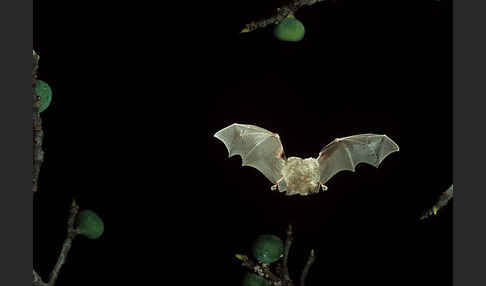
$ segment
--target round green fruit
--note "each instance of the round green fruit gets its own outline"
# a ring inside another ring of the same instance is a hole
[[[276,38],[282,41],[298,42],[304,38],[305,32],[304,24],[294,17],[290,16],[281,21],[280,23],[275,26],[273,33]]]
[[[284,250],[284,245],[281,239],[274,235],[262,235],[257,238],[253,244],[252,251],[253,256],[259,261],[266,264],[269,264],[279,260]]]
[[[36,84],[35,91],[40,100],[40,103],[39,112],[43,112],[50,105],[52,98],[52,91],[49,85],[45,82],[41,80],[37,80]]]
[[[96,239],[100,237],[103,233],[104,229],[104,224],[101,218],[94,212],[90,210],[84,210],[79,213],[77,221],[77,229],[79,233],[90,239]]]
[[[243,278],[243,282],[242,285],[245,286],[269,286],[269,283],[262,277],[254,273],[248,272],[247,272]]]

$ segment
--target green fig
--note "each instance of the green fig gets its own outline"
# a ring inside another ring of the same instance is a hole
[[[276,38],[282,41],[298,42],[304,38],[305,33],[305,29],[303,23],[301,22],[293,16],[290,15],[284,19],[278,24],[275,27],[273,33]]]
[[[96,239],[100,237],[103,233],[104,229],[104,224],[101,218],[94,212],[90,210],[84,210],[79,213],[77,220],[77,229],[78,233],[90,239]]]
[[[269,283],[262,277],[254,273],[248,272],[247,272],[243,278],[243,282],[242,285],[245,286],[269,286]]]
[[[262,235],[257,238],[253,244],[252,249],[252,253],[255,258],[262,263],[269,264],[279,260],[283,253],[284,249],[284,245],[281,239],[274,235]]]
[[[36,84],[35,91],[40,100],[40,103],[39,112],[43,112],[50,105],[52,98],[52,91],[49,85],[45,82],[41,80],[37,80]]]

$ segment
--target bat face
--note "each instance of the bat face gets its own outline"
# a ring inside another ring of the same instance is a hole
[[[313,158],[302,159],[298,157],[289,157],[286,162],[286,163],[282,169],[283,183],[285,183],[287,190],[287,195],[296,195],[294,194],[306,195],[314,193],[318,193],[321,185],[319,181],[320,177],[320,172],[318,160]]]

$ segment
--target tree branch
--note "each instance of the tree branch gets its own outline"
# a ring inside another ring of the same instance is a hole
[[[286,238],[282,262],[279,262],[273,265],[276,275],[270,269],[270,265],[253,262],[247,255],[237,254],[234,256],[242,262],[242,265],[254,273],[264,278],[270,285],[277,286],[292,286],[296,285],[290,278],[288,267],[288,259],[291,246],[293,242],[293,228],[291,224],[289,224],[286,233],[287,237]],[[314,250],[311,250],[310,255],[302,272],[300,278],[300,286],[305,286],[305,281],[307,278],[310,268],[316,259]]]
[[[300,280],[300,286],[305,286],[305,281],[307,277],[310,267],[311,267],[315,260],[315,254],[314,250],[311,250],[311,251],[306,264],[301,275]]]
[[[290,281],[285,280],[272,273],[268,267],[263,266],[256,263],[245,255],[237,255],[236,257],[240,260],[242,261],[242,265],[248,269],[252,271],[266,279],[266,280],[270,282],[271,285],[288,286],[294,286],[294,284]]]
[[[64,264],[72,244],[72,241],[78,233],[74,227],[76,217],[79,210],[79,206],[73,201],[73,203],[70,211],[70,215],[68,221],[68,225],[67,236],[63,244],[63,246],[57,262],[52,271],[50,275],[50,279],[49,280],[48,285],[51,286],[55,285],[58,275],[63,264]]]
[[[277,13],[272,16],[268,18],[259,20],[255,22],[254,21],[250,23],[245,25],[245,28],[240,32],[243,33],[250,32],[255,30],[259,28],[263,28],[271,24],[277,23],[281,21],[289,15],[294,13],[300,8],[304,6],[310,6],[317,3],[322,2],[328,0],[295,0],[291,3],[283,6],[277,9]]]
[[[44,153],[42,149],[43,134],[42,123],[39,110],[40,102],[35,90],[37,81],[37,76],[39,56],[33,50],[32,90],[33,110],[33,170],[32,179],[33,185],[32,189],[35,193],[38,188],[38,182],[40,170],[43,161]],[[63,244],[61,252],[55,265],[50,275],[49,283],[44,282],[39,274],[33,269],[33,286],[53,286],[57,279],[60,270],[65,261],[71,247],[72,241],[78,233],[74,228],[75,221],[79,208],[75,202],[73,201],[68,220],[67,236]]]
[[[292,244],[293,240],[293,236],[292,225],[290,224],[289,223],[288,228],[286,234],[287,234],[284,251],[283,264],[283,276],[285,280],[291,280],[288,268],[288,259],[290,248]]]
[[[79,206],[73,201],[70,211],[70,215],[68,219],[67,226],[68,224],[67,232],[67,236],[63,244],[60,254],[56,263],[50,275],[50,279],[49,279],[48,283],[44,282],[38,273],[33,269],[33,286],[54,286],[56,282],[59,273],[62,267],[66,260],[66,258],[72,245],[72,242],[78,233],[74,226],[77,215],[79,210]]]
[[[436,215],[438,211],[439,210],[448,204],[448,203],[453,197],[453,183],[447,190],[443,192],[439,198],[438,202],[430,209],[426,211],[424,215],[420,218],[422,220],[427,218],[432,215]]]
[[[40,103],[39,99],[35,91],[37,80],[37,76],[39,56],[33,50],[33,59],[32,82],[32,89],[33,111],[33,172],[32,183],[33,181],[32,191],[35,192],[37,191],[37,185],[40,168],[42,164],[43,160],[42,141],[43,136],[41,119],[39,111]],[[47,286],[48,284],[44,282],[38,273],[33,269],[33,286]]]
[[[37,80],[37,76],[38,64],[39,56],[33,50],[33,61],[32,84],[33,112],[33,180],[33,185],[32,189],[34,193],[37,191],[38,181],[40,169],[43,162],[43,153],[42,146],[43,136],[42,123],[39,110],[40,105],[40,101],[35,91]]]

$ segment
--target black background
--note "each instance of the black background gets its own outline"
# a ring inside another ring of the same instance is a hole
[[[45,161],[40,178],[40,189],[34,200],[34,267],[46,278],[55,261],[64,237],[65,220],[73,196],[81,206],[96,211],[105,220],[106,230],[100,241],[77,239],[59,278],[58,285],[83,285],[97,283],[163,282],[174,277],[183,285],[195,284],[237,285],[243,272],[233,254],[248,252],[253,239],[261,233],[283,234],[289,221],[295,225],[296,236],[290,259],[291,276],[297,278],[310,249],[316,249],[317,258],[308,278],[308,285],[339,284],[411,285],[452,284],[452,207],[448,206],[436,217],[422,223],[418,218],[452,182],[452,106],[451,3],[447,1],[336,1],[303,8],[295,14],[306,26],[306,37],[299,43],[278,42],[271,34],[271,27],[246,34],[237,34],[246,23],[270,14],[285,1],[252,1],[223,2],[213,14],[201,12],[209,21],[188,24],[189,31],[174,39],[166,30],[180,24],[145,7],[101,5],[88,2],[83,6],[35,1],[34,49],[41,55],[39,78],[49,83],[54,91],[53,104],[43,113]],[[402,149],[387,157],[378,169],[360,164],[355,173],[341,172],[328,182],[329,191],[310,197],[287,197],[269,190],[271,183],[254,169],[242,166],[239,157],[228,159],[224,145],[212,136],[216,132],[234,122],[257,125],[280,134],[287,156],[315,157],[321,148],[335,138],[369,132],[389,135]],[[207,146],[206,158],[202,154],[202,145]]]

